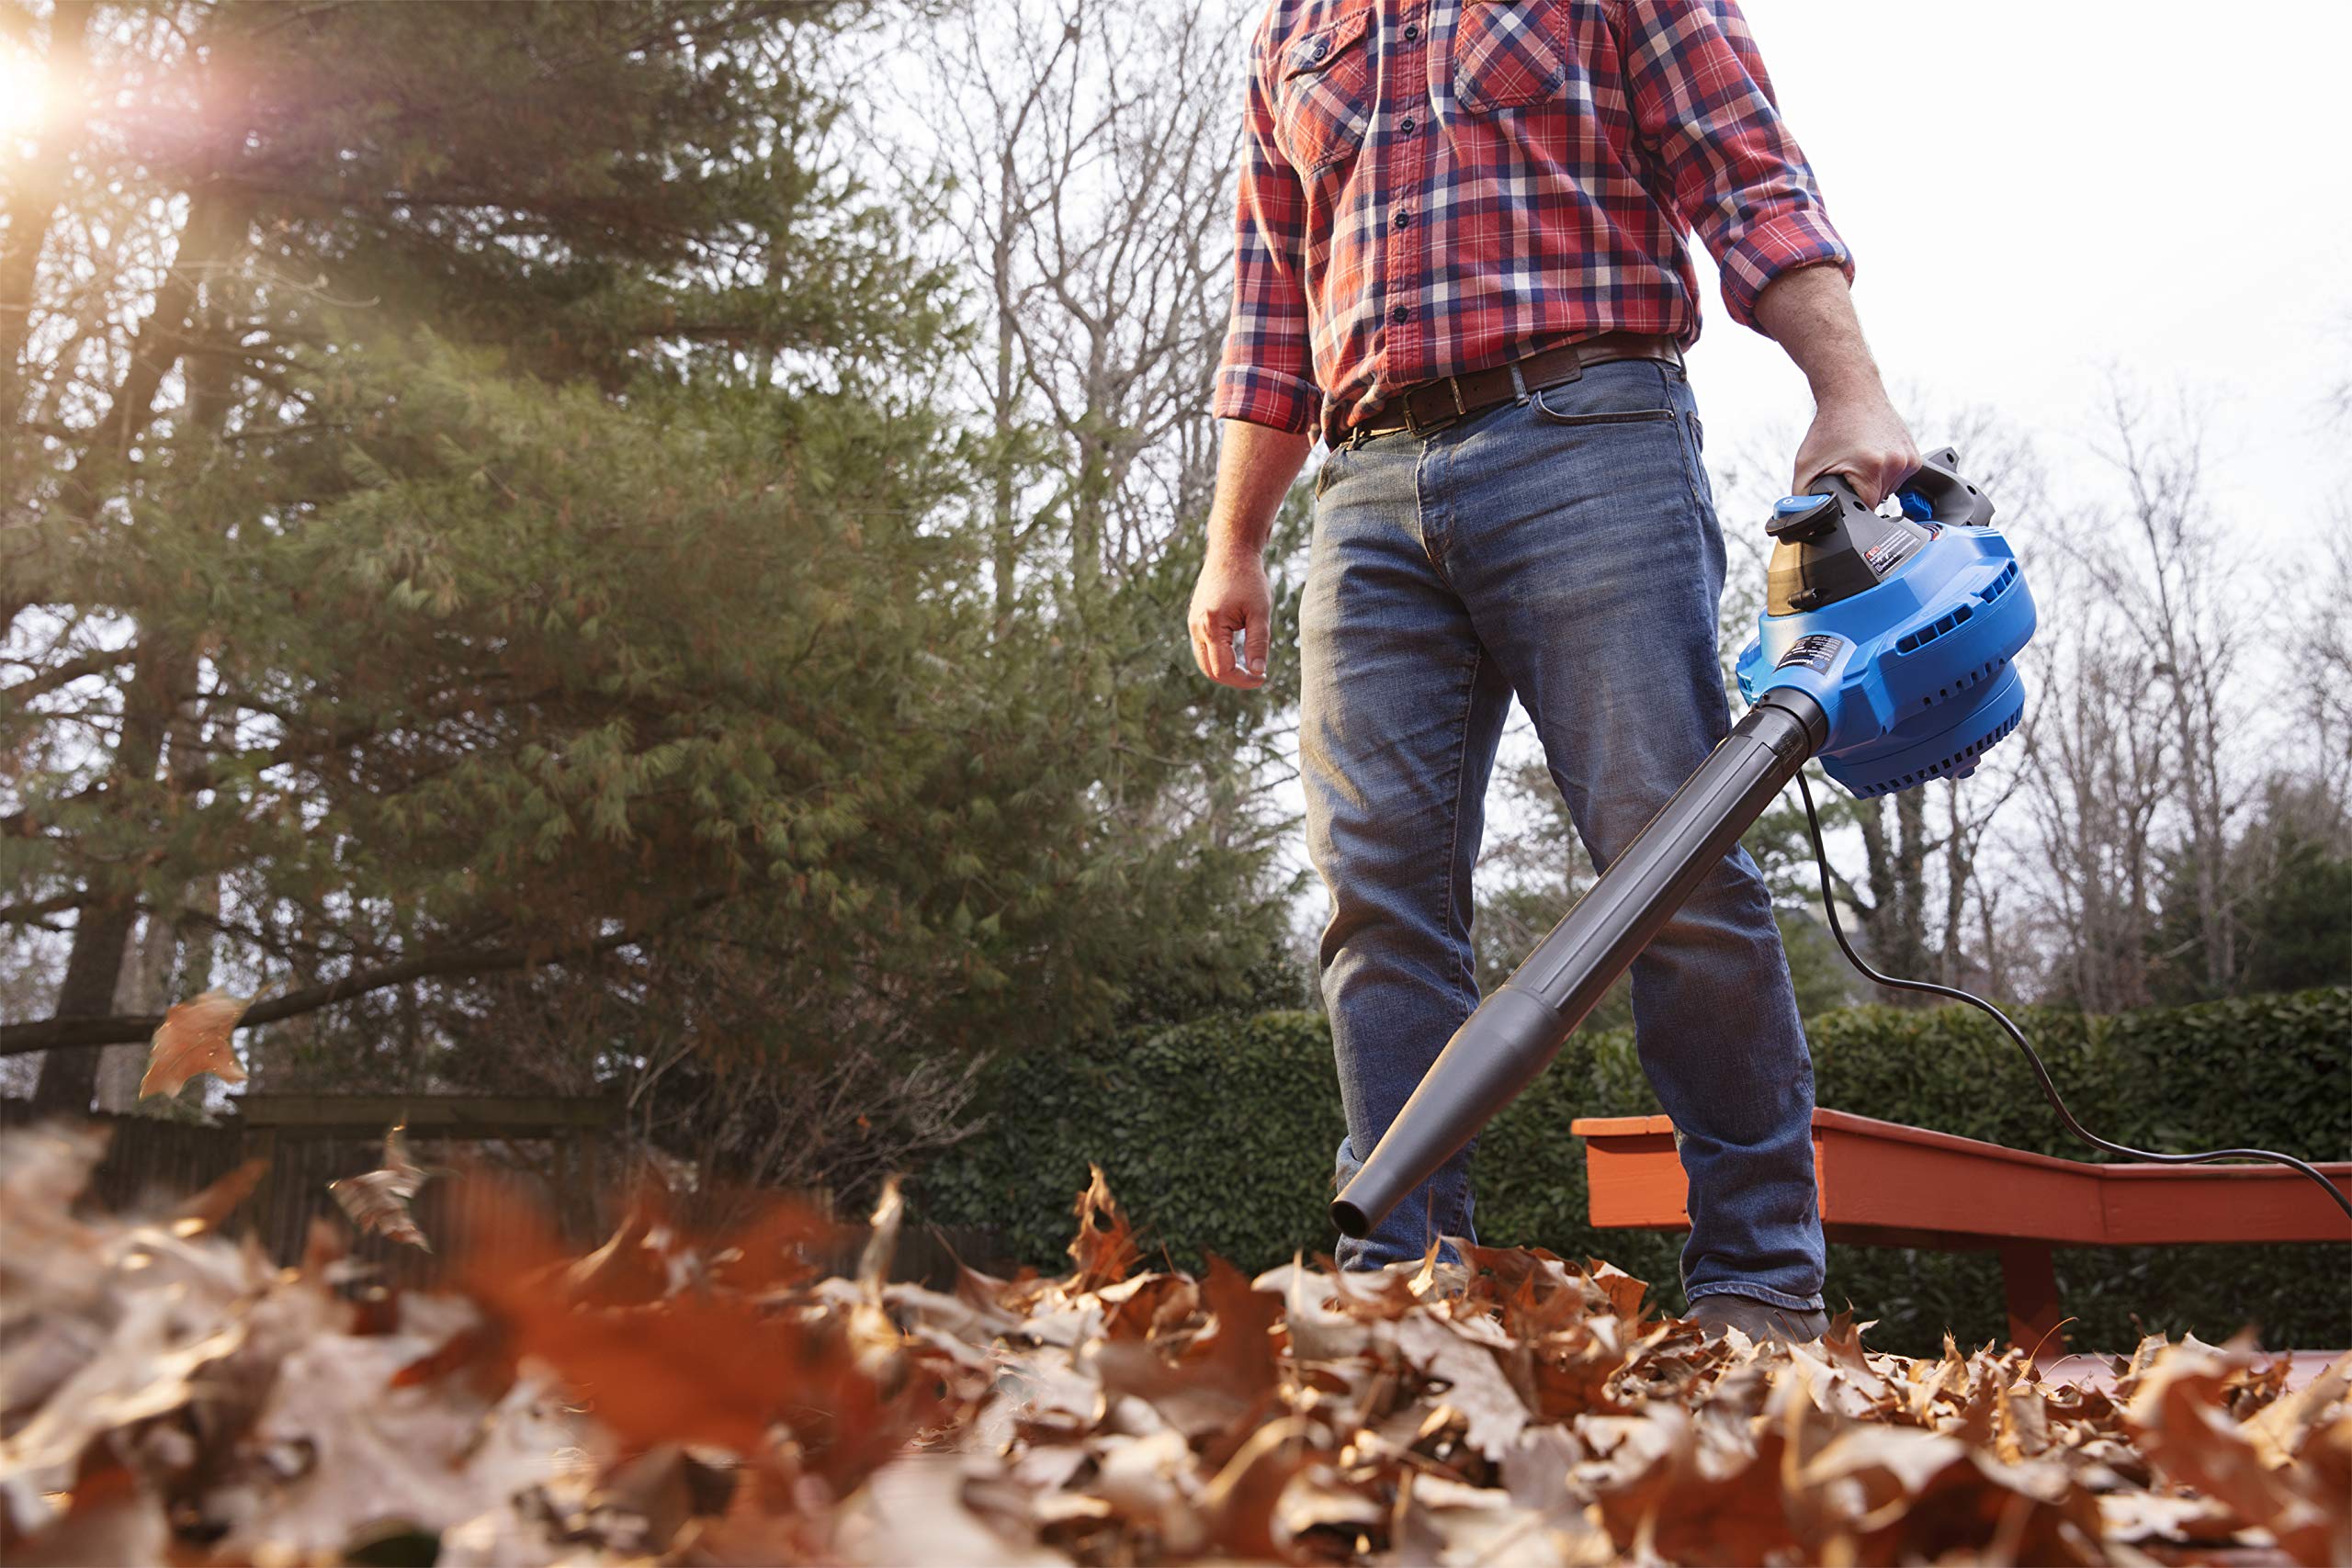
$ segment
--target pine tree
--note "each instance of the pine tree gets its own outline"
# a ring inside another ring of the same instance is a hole
[[[907,257],[893,216],[829,159],[821,62],[841,6],[623,0],[594,6],[55,6],[44,18],[53,60],[87,46],[91,108],[12,174],[2,281],[30,254],[8,502],[10,684],[0,694],[0,749],[23,760],[5,826],[6,917],[70,944],[52,1018],[0,1029],[0,1050],[49,1050],[37,1099],[57,1109],[88,1105],[98,1043],[142,1039],[155,1020],[115,1005],[124,948],[141,917],[179,930],[180,987],[270,987],[248,1021],[310,1020],[309,1046],[351,1071],[458,1078],[553,986],[609,993],[640,1030],[665,1010],[641,989],[648,965],[685,983],[756,952],[763,981],[750,1004],[711,1017],[760,1051],[822,1050],[843,1032],[915,1048],[993,1044],[1104,1018],[1141,976],[1214,989],[1231,949],[1264,936],[1257,849],[1123,838],[1101,808],[1132,750],[1102,739],[1101,671],[1069,680],[1048,627],[998,628],[959,492],[968,485],[922,395],[947,322],[947,278]],[[598,1038],[531,1072],[594,1076],[630,1043]]]

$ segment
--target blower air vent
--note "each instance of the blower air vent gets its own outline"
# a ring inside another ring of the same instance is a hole
[[[1972,607],[1964,603],[1933,623],[1905,635],[1896,644],[1898,653],[1908,654],[1969,620],[1974,612]]]
[[[1976,758],[2014,730],[2022,718],[2022,705],[1986,734],[1945,758],[1894,777],[1849,791],[1860,799],[1907,789],[1937,778],[1972,772]]]
[[[1897,641],[1896,651],[1901,654],[1911,653],[1970,620],[1974,613],[1973,605],[1962,603],[1939,620],[1907,634]],[[1976,596],[1977,603],[1988,605],[2003,595],[2018,577],[2018,568],[2013,560]]]
[[[2007,664],[2008,659],[2005,656],[1986,661],[1976,669],[1965,671],[1952,682],[1940,688],[1936,695],[1921,697],[1922,708],[1932,707],[1938,701],[1946,700],[1955,694],[1963,692],[1995,674]]]

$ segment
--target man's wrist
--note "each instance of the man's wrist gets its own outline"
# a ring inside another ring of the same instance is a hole
[[[1228,570],[1238,567],[1262,570],[1264,566],[1264,546],[1261,544],[1254,546],[1243,539],[1222,537],[1213,533],[1208,543],[1205,564],[1210,568]]]
[[[1841,365],[1824,368],[1821,372],[1807,378],[1817,408],[1883,403],[1890,400],[1876,366],[1866,357],[1858,365]]]

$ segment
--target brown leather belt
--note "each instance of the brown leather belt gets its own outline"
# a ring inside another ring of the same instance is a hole
[[[1623,360],[1643,359],[1681,366],[1680,347],[1669,337],[1627,333],[1609,333],[1528,355],[1509,365],[1425,382],[1406,390],[1375,418],[1385,422],[1357,427],[1349,434],[1351,444],[1401,431],[1422,435],[1546,388],[1578,379],[1585,367]]]

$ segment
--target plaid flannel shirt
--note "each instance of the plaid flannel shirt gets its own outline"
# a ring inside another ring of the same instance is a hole
[[[1757,295],[1786,270],[1825,262],[1853,269],[1798,146],[1781,122],[1764,65],[1735,0],[1272,0],[1250,50],[1232,320],[1211,406],[1216,415],[1336,438],[1380,411],[1400,389],[1443,376],[1498,366],[1555,344],[1613,330],[1670,336],[1688,345],[1699,333],[1698,285],[1683,236],[1694,226],[1718,261],[1731,317],[1754,327]]]

